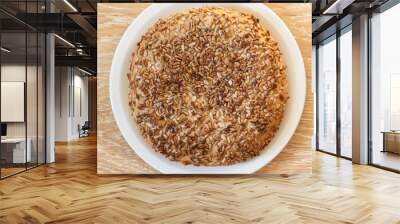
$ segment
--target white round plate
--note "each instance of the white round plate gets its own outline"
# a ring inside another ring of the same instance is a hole
[[[246,174],[253,173],[267,164],[279,154],[288,142],[294,133],[296,129],[303,111],[306,92],[306,80],[303,60],[298,46],[294,38],[289,30],[284,23],[273,11],[263,4],[257,3],[173,3],[169,4],[152,4],[140,13],[129,26],[122,37],[116,50],[113,59],[110,74],[110,97],[113,113],[119,128],[126,141],[138,156],[155,169],[162,173],[169,174]],[[261,153],[259,156],[244,162],[238,164],[226,166],[215,166],[211,167],[203,166],[184,165],[179,162],[170,161],[161,154],[156,152],[152,149],[151,145],[147,144],[137,128],[131,113],[128,103],[128,83],[127,76],[132,52],[134,51],[141,37],[158,19],[167,17],[173,14],[192,8],[211,6],[220,6],[250,13],[259,18],[261,23],[270,31],[272,36],[278,43],[283,56],[283,60],[288,68],[287,76],[288,78],[289,98],[280,128],[272,140]]]

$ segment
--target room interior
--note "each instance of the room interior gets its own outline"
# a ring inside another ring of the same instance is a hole
[[[25,33],[17,32],[9,32],[1,34],[1,41],[2,45],[7,46],[6,50],[2,50],[1,55],[1,126],[2,130],[1,137],[1,168],[2,178],[37,166],[45,162],[45,117],[44,110],[45,106],[44,101],[45,93],[44,89],[45,85],[44,65],[45,61],[44,54],[44,35],[27,29]]]
[[[399,146],[398,101],[396,97],[399,93],[398,75],[399,69],[394,56],[398,49],[397,39],[399,35],[398,31],[392,27],[399,18],[400,5],[396,5],[388,9],[369,12],[369,30],[370,36],[367,45],[369,58],[365,61],[369,79],[365,85],[367,97],[366,102],[366,128],[365,138],[371,144],[367,146],[368,154],[364,163],[394,171],[399,170],[400,157],[398,152]],[[352,111],[354,94],[351,89],[358,86],[351,84],[361,80],[354,77],[354,54],[352,54],[353,44],[357,44],[357,40],[352,36],[354,24],[347,22],[344,16],[341,29],[333,31],[326,35],[320,34],[313,39],[313,52],[317,68],[315,72],[315,83],[317,90],[316,114],[317,118],[316,135],[316,150],[321,151],[354,161],[353,155],[357,154],[352,147],[352,134],[354,134],[354,126],[352,129],[352,116],[361,116]],[[323,32],[329,33],[329,29]]]
[[[280,222],[367,223],[398,223],[400,203],[395,198],[400,197],[400,102],[397,97],[400,93],[400,67],[397,54],[400,50],[400,31],[396,29],[400,16],[400,3],[395,0],[302,0],[289,2],[312,4],[312,69],[314,102],[313,173],[309,175],[237,176],[208,177],[198,176],[158,176],[96,175],[97,143],[97,45],[96,41],[97,17],[97,3],[119,3],[132,1],[60,0],[2,0],[0,4],[0,76],[1,88],[0,200],[0,220],[10,223],[28,219],[34,222],[69,221],[74,223],[94,220],[101,223],[130,220],[142,223],[154,222],[185,223],[218,221],[236,223],[261,222]],[[270,0],[270,4],[285,2]],[[130,213],[137,210],[137,215]]]
[[[54,162],[54,142],[59,141],[69,141],[87,135],[91,123],[91,132],[95,133],[94,117],[96,81],[93,70],[94,64],[90,60],[89,54],[90,48],[79,32],[67,32],[76,39],[74,45],[65,39],[64,34],[56,35],[49,38],[47,32],[54,30],[69,29],[60,27],[56,24],[48,27],[41,27],[37,24],[47,20],[39,17],[51,9],[55,12],[66,9],[71,10],[65,3],[47,1],[1,1],[1,57],[1,131],[2,131],[0,178],[5,178],[44,164]],[[52,99],[54,106],[53,112],[54,116],[54,134],[50,141],[47,128],[49,124],[48,107]],[[52,96],[48,97],[49,89],[48,77],[51,72],[59,74],[54,76]],[[74,58],[75,62],[71,64],[67,61]],[[49,59],[53,56],[57,56],[57,60]],[[76,24],[74,29],[80,28]],[[78,60],[83,57],[87,60]],[[46,150],[51,147],[53,150]],[[52,42],[51,47],[48,42]],[[90,117],[92,122],[88,122]],[[79,46],[77,50],[75,45]]]

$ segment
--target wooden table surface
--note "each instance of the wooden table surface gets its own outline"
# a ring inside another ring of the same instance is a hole
[[[109,73],[113,55],[121,37],[128,26],[135,17],[150,4],[146,3],[98,3],[98,32],[97,36],[98,56],[98,83],[97,81],[98,89],[98,115],[97,170],[98,174],[157,174],[159,172],[151,167],[138,157],[125,141],[120,132],[117,126],[112,113],[109,97]],[[312,162],[311,142],[313,129],[313,101],[311,79],[311,3],[266,3],[286,24],[294,36],[300,48],[304,61],[307,77],[307,91],[305,107],[300,123],[293,137],[285,148],[273,161],[257,172],[257,174],[289,174],[311,172]]]

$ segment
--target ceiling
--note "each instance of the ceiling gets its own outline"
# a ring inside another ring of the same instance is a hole
[[[338,30],[342,29],[347,26],[351,24],[353,18],[358,16],[363,13],[374,10],[390,0],[310,0],[313,4],[312,32],[313,38],[313,43],[316,44],[334,34]]]
[[[28,58],[32,58],[37,47],[28,43],[27,50],[28,54],[25,51],[25,31],[37,33],[53,32],[57,35],[55,39],[55,43],[56,65],[61,65],[78,66],[94,74],[96,73],[96,31],[97,27],[96,14],[96,0],[46,0],[8,0],[0,0],[0,18],[2,34],[2,45],[12,50],[6,57],[22,60],[26,54]],[[28,34],[28,42],[30,41],[32,35]]]
[[[97,3],[102,2],[134,2],[126,0],[47,0],[47,5],[45,0],[0,0],[0,19],[3,32],[17,33],[23,31],[27,28],[41,32],[55,32],[60,38],[56,38],[55,42],[56,46],[56,64],[61,65],[81,66],[96,73],[96,56]],[[312,3],[313,41],[330,34],[329,32],[336,32],[333,28],[338,21],[346,17],[356,16],[358,12],[362,12],[367,9],[377,7],[388,0],[292,0],[288,1],[278,0],[270,0],[268,2]],[[16,48],[20,44],[20,39],[17,34],[12,35],[10,34],[5,37],[15,41]]]

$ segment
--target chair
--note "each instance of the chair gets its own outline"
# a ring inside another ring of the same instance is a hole
[[[89,126],[89,121],[85,121],[85,122],[80,128],[80,125],[78,125],[79,134],[79,138],[83,137],[87,137],[89,134],[90,124]]]

